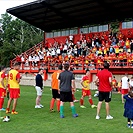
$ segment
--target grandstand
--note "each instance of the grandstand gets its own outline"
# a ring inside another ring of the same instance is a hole
[[[85,69],[89,68],[92,74],[96,74],[98,70],[102,69],[102,65],[104,61],[108,61],[110,64],[110,69],[113,74],[124,74],[127,70],[129,74],[133,74],[132,70],[133,66],[133,20],[120,22],[126,18],[132,18],[132,1],[130,0],[125,2],[121,0],[109,1],[104,1],[100,2],[96,0],[93,1],[89,0],[82,0],[84,1],[76,0],[69,1],[63,0],[60,1],[56,0],[48,1],[40,0],[42,1],[37,1],[27,4],[13,8],[7,10],[7,12],[45,31],[44,40],[25,52],[21,55],[11,61],[11,67],[15,60],[20,61],[22,65],[20,72],[25,73],[36,73],[39,67],[44,67],[47,72],[50,73],[57,69],[58,64],[66,62],[69,62],[74,70],[74,73],[81,74],[85,73]],[[110,30],[111,25],[107,23],[118,18],[120,23],[119,22],[118,32],[114,33]],[[45,79],[47,79],[47,75],[45,75]]]

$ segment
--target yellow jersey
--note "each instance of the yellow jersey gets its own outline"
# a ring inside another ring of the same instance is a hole
[[[17,80],[18,79],[20,79],[20,74],[17,70],[13,69],[9,71],[9,76],[8,80],[9,88],[12,89],[19,89],[19,84]]]
[[[82,82],[85,87],[86,85],[86,88],[83,87],[84,90],[89,90],[90,88],[90,81],[88,76],[84,76],[82,79]]]

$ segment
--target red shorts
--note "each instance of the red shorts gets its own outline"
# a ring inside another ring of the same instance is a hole
[[[10,99],[11,98],[15,99],[20,97],[20,89],[10,89],[9,91],[10,95]]]
[[[121,89],[121,94],[125,94],[123,95],[128,94],[128,89]]]
[[[87,96],[91,95],[91,91],[89,90],[82,89],[82,96]]]
[[[0,98],[2,98],[6,96],[6,89],[0,88]]]

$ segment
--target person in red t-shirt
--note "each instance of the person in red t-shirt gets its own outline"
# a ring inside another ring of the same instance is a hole
[[[100,116],[99,116],[101,108],[102,103],[105,99],[106,111],[106,119],[113,119],[113,118],[110,114],[109,103],[111,100],[111,95],[112,87],[111,89],[112,81],[112,74],[109,70],[108,72],[109,67],[109,63],[105,62],[104,63],[104,69],[98,72],[97,77],[96,75],[95,83],[97,84],[99,81],[99,88],[98,86],[99,94],[99,101],[97,107],[97,112],[96,119],[100,119]]]

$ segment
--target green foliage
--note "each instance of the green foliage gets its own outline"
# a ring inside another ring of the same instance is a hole
[[[110,29],[111,29],[113,33],[117,33],[119,31],[119,27],[120,23],[119,21],[114,21],[116,22],[111,22],[110,25]]]
[[[0,19],[0,22],[2,26],[0,30],[0,65],[4,65],[9,66],[9,64],[10,60],[14,58],[13,53],[20,55],[23,51],[24,52],[36,44],[42,41],[43,39],[43,31],[33,26],[32,26],[25,22],[19,19],[18,18],[14,19],[8,14],[6,13],[2,15],[2,19]]]
[[[41,103],[45,106],[41,109],[36,109],[34,108],[35,104],[36,94],[35,88],[32,86],[21,86],[21,96],[19,100],[18,101],[17,109],[16,110],[20,113],[17,115],[13,115],[9,114],[11,121],[6,123],[7,122],[0,122],[0,133],[53,133],[51,132],[58,133],[132,133],[133,131],[133,130],[126,127],[127,123],[127,119],[123,117],[124,106],[121,102],[121,95],[116,93],[113,93],[112,102],[111,100],[110,107],[110,111],[111,115],[115,118],[112,120],[106,120],[105,108],[105,104],[103,103],[100,114],[101,118],[100,120],[96,120],[95,118],[96,112],[96,108],[93,109],[91,108],[87,97],[85,99],[85,103],[86,109],[83,109],[79,107],[79,103],[75,103],[76,111],[79,115],[79,117],[77,118],[73,118],[69,104],[70,103],[65,103],[64,108],[64,112],[65,118],[61,119],[58,112],[50,113],[49,111],[50,101],[52,97],[50,89],[50,87],[44,87],[44,90]],[[77,99],[80,99],[82,91],[80,89],[75,95]],[[95,104],[97,104],[98,100],[96,100],[98,99],[93,97],[94,91],[92,91],[92,97]],[[5,102],[4,106],[6,109],[7,102],[7,98],[5,98]],[[6,112],[1,112],[2,117],[3,116],[8,115],[4,113]],[[55,105],[55,109],[56,111],[56,107]]]

